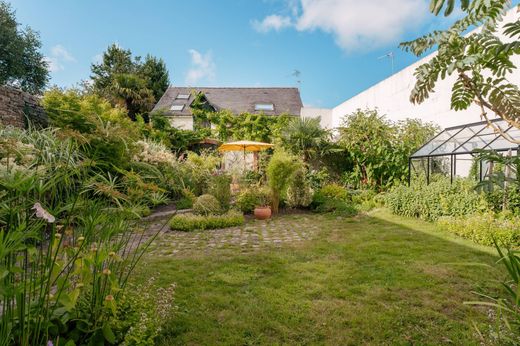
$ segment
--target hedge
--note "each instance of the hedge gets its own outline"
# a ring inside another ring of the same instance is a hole
[[[222,215],[207,215],[207,216],[191,214],[192,213],[176,215],[170,221],[169,225],[172,230],[183,231],[203,230],[224,228],[238,226],[244,224],[244,218],[243,214],[237,211],[232,210]]]

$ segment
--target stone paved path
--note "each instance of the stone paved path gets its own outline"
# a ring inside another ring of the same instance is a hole
[[[188,232],[169,231],[162,234],[155,240],[150,251],[151,255],[170,256],[198,253],[207,253],[227,249],[237,249],[243,252],[253,251],[267,247],[279,247],[283,245],[299,243],[312,238],[319,229],[319,222],[306,222],[310,220],[309,215],[291,215],[265,221],[249,220],[244,226],[223,229]]]

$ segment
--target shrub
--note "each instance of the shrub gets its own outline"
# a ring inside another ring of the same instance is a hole
[[[457,235],[471,240],[479,244],[490,246],[494,245],[494,238],[500,245],[511,246],[516,246],[520,245],[520,217],[513,217],[509,218],[502,215],[497,216],[496,214],[489,212],[487,213],[470,215],[462,217],[441,217],[436,223],[444,230]]]
[[[176,203],[176,208],[179,210],[186,209],[190,209],[194,206],[193,205],[197,198],[190,189],[183,189],[182,192],[182,196]]]
[[[394,214],[419,218],[430,221],[436,220],[442,216],[464,216],[488,208],[483,196],[475,191],[475,182],[463,179],[458,179],[451,184],[449,179],[442,179],[428,185],[422,184],[415,184],[410,187],[406,186],[399,186],[392,189],[385,197],[385,205],[389,207]]]
[[[189,152],[186,161],[182,163],[182,167],[185,172],[183,174],[185,179],[184,184],[188,185],[198,196],[208,189],[208,183],[211,179],[211,176],[215,174],[218,166],[222,158],[208,152],[202,152],[200,155],[193,152]]]
[[[225,212],[229,209],[231,198],[231,190],[230,185],[232,180],[230,176],[225,174],[216,175],[212,176],[209,182],[208,193],[213,196],[219,201],[222,208]]]
[[[205,194],[198,197],[193,205],[193,210],[195,214],[200,215],[214,215],[222,213],[222,208],[218,200],[213,196],[209,194]]]
[[[309,182],[306,177],[305,169],[302,166],[300,169],[296,170],[291,178],[287,191],[286,201],[288,206],[293,208],[300,207],[307,207],[311,204],[313,196],[311,188]]]
[[[384,202],[384,194],[379,192],[379,194],[372,190],[363,189],[365,190],[355,190],[351,192],[351,197],[353,203],[359,211],[363,211],[367,212],[375,208],[383,206]]]
[[[298,158],[290,154],[280,150],[277,150],[272,157],[267,167],[267,174],[268,184],[272,192],[272,202],[273,212],[277,213],[279,208],[280,200],[286,192],[287,187],[294,172],[300,168],[302,164]]]
[[[313,195],[312,206],[317,212],[336,212],[348,215],[355,215],[357,212],[347,190],[343,186],[333,183],[324,186]]]
[[[250,187],[241,191],[236,200],[236,207],[244,213],[249,213],[253,212],[254,208],[258,206],[266,206],[270,204],[271,199],[271,195],[269,189],[264,187],[263,188],[257,187]]]
[[[242,213],[234,210],[231,210],[222,215],[207,215],[207,216],[191,214],[182,214],[174,216],[169,223],[171,230],[186,231],[216,229],[237,226],[244,224],[244,217]]]
[[[315,192],[312,198],[312,207],[316,209],[327,202],[331,200],[338,201],[347,201],[349,197],[346,189],[342,186],[338,184],[333,183],[327,184]]]

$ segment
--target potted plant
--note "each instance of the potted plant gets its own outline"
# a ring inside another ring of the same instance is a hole
[[[268,188],[259,188],[257,198],[257,203],[254,209],[254,215],[257,220],[263,220],[271,218],[272,213],[270,205],[271,203],[271,194]]]

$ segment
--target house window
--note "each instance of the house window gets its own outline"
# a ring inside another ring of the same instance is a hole
[[[274,109],[274,105],[271,103],[257,103],[259,104],[255,104],[255,110],[258,111],[273,111]]]
[[[176,99],[182,100],[186,100],[190,98],[190,95],[188,94],[178,94],[176,97]]]
[[[175,111],[182,111],[184,109],[184,105],[172,105],[170,109],[170,110]]]

